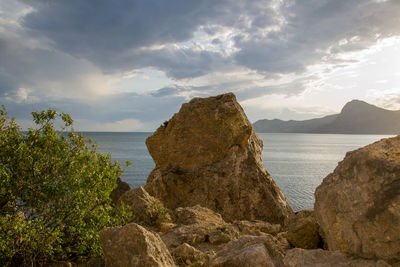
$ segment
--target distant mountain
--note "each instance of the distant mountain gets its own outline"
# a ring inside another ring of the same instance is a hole
[[[276,119],[272,120],[268,120],[266,119],[257,121],[253,124],[256,131],[260,133],[323,133],[346,134],[400,134],[400,111],[392,111],[380,108],[359,100],[353,100],[345,105],[339,114],[336,114],[314,119],[299,121],[292,120],[288,121],[284,121]]]

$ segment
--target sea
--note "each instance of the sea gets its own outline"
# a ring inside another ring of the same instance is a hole
[[[344,157],[345,153],[390,136],[382,135],[313,134],[283,133],[259,133],[264,145],[262,157],[265,168],[281,189],[294,211],[313,209],[314,201],[314,192],[316,188],[328,174],[332,172],[337,165]],[[120,162],[124,169],[121,179],[125,181],[133,188],[145,185],[147,177],[155,165],[144,142],[153,133],[136,132],[126,133],[118,132],[84,132],[84,136],[90,138],[98,144],[98,151],[104,153],[110,153],[112,159]],[[127,168],[124,164],[128,159],[133,164]]]

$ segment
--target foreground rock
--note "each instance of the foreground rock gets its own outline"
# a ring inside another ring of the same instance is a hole
[[[315,214],[328,246],[329,250],[339,250],[347,254],[372,259],[376,258],[387,260],[390,264],[400,260],[400,136],[395,138],[385,139],[360,149],[347,153],[345,158],[337,167],[332,174],[328,175],[316,190]]]
[[[142,225],[149,226],[160,225],[161,223],[170,222],[171,220],[168,209],[165,208],[161,202],[157,199],[151,196],[145,191],[143,187],[139,187],[132,190],[125,192],[119,199],[119,201],[130,206],[131,208],[132,216],[131,221]]]
[[[276,240],[270,235],[264,236],[242,236],[237,240],[229,243],[219,251],[218,251],[216,255],[210,258],[210,262],[209,266],[218,267],[240,267],[244,266],[261,267],[266,267],[283,266],[282,259],[283,254],[278,245]]]
[[[145,188],[150,194],[158,198],[169,208],[174,209],[178,207],[200,205],[211,209],[221,214],[226,221],[257,219],[282,224],[292,211],[279,188],[265,170],[261,159],[262,143],[232,93],[219,96],[201,99],[196,98],[183,105],[178,113],[156,131],[146,142],[149,151],[155,162],[156,167],[149,176]]]
[[[102,245],[106,266],[124,267],[127,266],[141,266],[146,267],[161,266],[165,267],[176,266],[167,248],[158,235],[150,232],[141,226],[133,223],[121,227],[105,228],[100,234],[101,245]]]
[[[238,230],[230,224],[225,222],[219,214],[209,209],[198,206],[193,207],[177,208],[174,213],[175,222],[179,223],[177,226],[161,234],[162,239],[170,250],[173,250],[177,247],[185,243],[200,249],[203,251],[211,251],[215,249],[218,249],[228,242],[238,238],[239,234]]]
[[[285,256],[283,260],[285,267],[387,267],[392,266],[382,260],[374,261],[373,260],[353,259],[347,257],[341,253],[337,251],[333,252],[320,249],[306,250],[297,248],[287,251]]]

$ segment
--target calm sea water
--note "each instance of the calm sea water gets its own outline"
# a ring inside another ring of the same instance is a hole
[[[338,162],[342,160],[347,152],[389,136],[377,135],[355,135],[323,134],[277,134],[265,133],[259,134],[264,143],[263,158],[264,166],[283,191],[289,203],[295,211],[313,208],[315,188],[322,182],[323,178],[333,171]],[[124,167],[124,172],[121,178],[133,187],[144,186],[148,175],[155,166],[153,161],[146,148],[145,139],[153,133],[113,133],[87,132],[83,134],[98,143],[100,153],[111,153],[112,159],[123,163],[127,160],[133,162],[132,166]]]

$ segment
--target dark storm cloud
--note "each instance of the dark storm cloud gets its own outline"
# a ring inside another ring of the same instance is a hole
[[[22,21],[24,27],[30,29],[32,34],[43,36],[53,41],[56,48],[74,56],[87,59],[101,67],[105,72],[111,72],[151,66],[164,71],[170,76],[177,79],[201,76],[212,70],[213,63],[222,59],[220,54],[207,51],[197,51],[189,49],[178,49],[164,48],[148,50],[143,48],[160,45],[172,44],[192,39],[194,32],[202,26],[209,29],[210,34],[221,26],[244,30],[248,29],[247,18],[254,17],[257,21],[256,26],[274,24],[274,13],[270,7],[269,1],[240,1],[226,0],[220,1],[208,0],[198,1],[176,0],[154,0],[140,1],[122,0],[117,2],[105,0],[37,1],[25,0],[24,3],[32,6],[35,10],[24,17]]]
[[[273,1],[258,1],[208,0],[198,1],[176,0],[158,0],[136,1],[128,0],[114,1],[102,0],[72,1],[54,0],[39,1],[23,0],[36,10],[23,18],[23,25],[28,28],[35,34],[39,34],[52,40],[57,48],[74,56],[88,59],[101,67],[104,71],[111,72],[134,69],[152,66],[164,71],[171,77],[178,79],[196,77],[214,71],[213,63],[224,61],[232,61],[258,71],[270,73],[298,73],[303,71],[310,65],[321,61],[324,57],[347,51],[364,49],[375,43],[377,39],[399,34],[400,3],[396,0],[389,1],[363,0],[286,0],[279,6],[272,7]],[[235,46],[241,50],[230,58],[224,58],[217,52],[165,48],[146,50],[140,48],[176,43],[191,40],[195,31],[201,28],[208,34],[218,34],[222,27],[228,27],[237,32]],[[338,42],[343,39],[347,39],[349,43],[339,46]],[[277,29],[272,31],[268,28],[273,26]],[[351,41],[351,37],[358,37]]]

